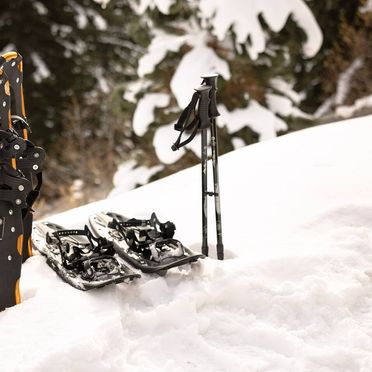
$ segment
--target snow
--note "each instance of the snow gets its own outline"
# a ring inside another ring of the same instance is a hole
[[[364,98],[360,99],[359,103],[355,102],[353,106],[356,108],[349,107],[343,108],[346,106],[340,106],[346,98],[349,92],[350,86],[353,76],[357,70],[363,66],[363,60],[360,58],[356,58],[352,63],[346,70],[341,73],[337,83],[336,91],[334,95],[333,95],[323,102],[321,106],[317,109],[314,115],[316,118],[320,118],[325,115],[330,113],[335,107],[336,115],[347,117],[351,117],[352,113],[348,114],[348,112],[353,112],[357,110],[357,106],[360,105],[368,104],[368,97],[366,103]]]
[[[36,70],[33,73],[33,75],[35,82],[39,83],[43,80],[49,77],[51,73],[47,66],[38,53],[34,52],[33,51],[30,55],[31,59]]]
[[[341,117],[346,118],[352,117],[354,115],[359,111],[364,108],[370,108],[372,111],[372,95],[368,95],[370,96],[363,97],[356,100],[353,105],[349,106],[341,106],[337,107],[335,112],[337,116]]]
[[[360,8],[360,12],[363,13],[371,12],[372,10],[372,0],[367,0],[367,2]]]
[[[21,285],[23,303],[0,313],[0,371],[103,371],[156,372],[227,371],[314,372],[366,372],[372,370],[372,335],[371,331],[372,301],[372,183],[370,139],[372,135],[372,115],[297,132],[234,151],[220,158],[220,174],[224,239],[227,259],[222,262],[208,258],[181,271],[172,268],[165,278],[147,274],[131,285],[122,284],[84,293],[78,291],[63,283],[45,263],[45,259],[37,254],[23,265]],[[161,219],[175,221],[177,238],[198,251],[201,242],[200,165],[129,192],[54,216],[49,219],[70,228],[83,226],[90,214],[102,210],[113,210],[135,217],[149,216],[155,210]],[[214,225],[210,223],[210,250],[214,253]],[[210,222],[214,218],[210,208]]]
[[[266,100],[269,108],[272,112],[280,115],[284,117],[289,116],[299,117],[307,119],[311,119],[314,118],[310,115],[305,113],[295,106],[292,101],[288,98],[277,94],[267,93],[266,96]]]
[[[174,4],[175,0],[140,0],[138,4],[134,3],[133,4],[135,7],[136,12],[139,14],[143,14],[148,8],[152,10],[156,8],[162,13],[165,14],[169,14],[169,12],[170,6]]]
[[[185,153],[185,149],[188,149],[194,152],[197,157],[201,158],[201,137],[199,132],[195,137],[190,143],[176,151],[171,150],[171,145],[175,142],[178,136],[179,132],[174,130],[174,123],[171,124],[165,125],[158,128],[155,133],[153,141],[153,145],[157,156],[161,163],[166,164],[170,164],[174,163],[180,159]],[[187,138],[187,134],[185,134],[185,138]]]
[[[160,107],[165,107],[169,104],[170,98],[168,94],[160,93],[148,93],[140,99],[135,110],[132,123],[133,129],[136,135],[141,136],[145,134],[147,130],[149,125],[154,122],[155,117],[154,112],[155,108]]]
[[[33,1],[32,4],[35,9],[39,15],[44,15],[48,14],[48,10],[43,3],[42,3],[38,1]]]
[[[131,82],[125,84],[125,91],[123,95],[124,100],[125,100],[131,103],[137,103],[136,97],[139,92],[144,91],[151,85],[150,81],[144,79],[140,79],[135,81]]]
[[[139,166],[136,167],[136,163],[133,159],[120,165],[118,170],[115,174],[113,180],[114,186],[114,190],[110,193],[109,197],[115,196],[133,189],[138,185],[142,185],[147,184],[150,178],[155,174],[165,168],[161,165],[151,167]]]
[[[159,30],[153,30],[154,36],[149,46],[146,54],[140,58],[137,71],[138,75],[142,77],[153,72],[155,68],[165,57],[168,51],[174,52],[178,52],[181,46],[185,43],[188,38],[187,36],[181,36],[169,35]]]
[[[298,105],[305,97],[306,96],[302,93],[297,93],[293,88],[294,84],[286,81],[279,77],[277,77],[270,80],[270,84],[272,88],[274,88],[277,92],[281,93],[285,96],[287,97],[296,104]]]
[[[303,52],[305,57],[313,57],[321,47],[323,39],[321,30],[309,8],[303,0],[268,0],[264,1],[254,0],[199,0],[200,16],[206,25],[211,24],[214,33],[220,41],[225,39],[230,29],[232,29],[236,36],[236,42],[240,44],[246,44],[249,54],[252,59],[257,59],[258,55],[264,51],[266,47],[266,34],[258,18],[261,15],[272,31],[278,32],[284,27],[289,16],[292,16],[294,21],[305,31],[307,38],[303,47]],[[246,42],[250,37],[250,43]]]
[[[342,74],[341,72],[339,79],[337,83],[337,87],[335,95],[334,102],[337,106],[343,103],[347,96],[350,88],[350,83],[353,76],[357,70],[363,66],[363,62],[362,58],[358,58],[353,61],[353,62]]]
[[[175,72],[172,78],[170,85],[172,91],[177,100],[179,106],[184,107],[188,104],[191,98],[190,94],[200,83],[200,76],[206,73],[219,73],[225,80],[229,80],[231,76],[228,63],[217,55],[214,50],[208,47],[204,44],[205,40],[201,36],[198,41],[194,40],[196,46],[190,51],[184,55]]]
[[[249,127],[254,131],[259,134],[259,140],[262,141],[276,137],[276,132],[288,130],[285,122],[270,111],[261,105],[256,100],[250,100],[245,108],[239,108],[229,112],[223,104],[218,107],[221,115],[218,119],[217,123],[221,126],[226,126],[229,133],[234,133],[245,127]]]

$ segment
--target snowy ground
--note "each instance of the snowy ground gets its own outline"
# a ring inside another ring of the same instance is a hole
[[[128,371],[132,372],[223,371],[245,372],[256,371],[285,372],[292,371],[325,372],[334,371],[371,372],[372,366],[372,116],[298,132],[237,150],[220,159],[224,238],[228,259],[223,262],[207,259],[185,270],[172,269],[165,278],[148,275],[130,285],[122,284],[84,293],[76,290],[61,282],[40,256],[34,256],[24,266],[21,280],[23,303],[0,314],[0,371]],[[136,217],[147,216],[153,211],[176,223],[178,238],[197,250],[200,244],[200,167],[195,167],[127,193],[55,216],[50,219],[67,227],[82,226],[93,211],[112,210]]]

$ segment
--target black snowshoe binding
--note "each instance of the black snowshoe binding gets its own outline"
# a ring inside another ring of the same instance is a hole
[[[25,176],[32,184],[32,189],[27,197],[27,206],[22,210],[23,224],[23,235],[22,260],[23,262],[32,255],[31,240],[33,213],[32,207],[39,195],[42,184],[42,167],[45,157],[45,151],[41,147],[37,147],[27,139],[31,130],[27,122],[24,99],[23,88],[23,63],[22,56],[16,52],[10,52],[0,57],[0,64],[8,79],[7,94],[11,94],[14,104],[11,108],[11,122],[12,130],[25,140],[26,147],[17,161],[17,169],[21,170]],[[10,104],[9,107],[1,107],[4,109],[10,110]]]
[[[194,252],[185,246],[179,241],[173,238],[176,227],[172,222],[160,223],[154,212],[149,220],[128,219],[119,214],[107,212],[108,213],[98,213],[91,216],[89,222],[91,228],[94,234],[106,238],[114,243],[114,247],[119,256],[136,268],[146,273],[156,273],[160,275],[164,275],[168,269],[197,261],[200,258],[204,258],[204,255]]]
[[[87,227],[83,230],[64,230],[61,226],[46,222],[34,224],[32,242],[34,248],[47,257],[47,263],[65,282],[78,289],[84,291],[105,286],[114,283],[120,283],[126,281],[130,281],[140,276],[125,265],[121,263],[114,257],[115,251],[112,243],[103,238],[95,238]]]

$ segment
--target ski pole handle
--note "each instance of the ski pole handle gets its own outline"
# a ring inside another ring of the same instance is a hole
[[[207,75],[202,75],[201,77],[206,85],[211,86],[210,96],[210,100],[209,113],[211,118],[214,118],[220,116],[220,113],[218,112],[216,96],[217,90],[217,82],[219,75],[217,74],[205,74]]]
[[[194,89],[199,93],[199,95],[198,116],[200,121],[200,129],[205,129],[210,127],[211,123],[209,115],[209,111],[210,97],[211,86],[206,85],[202,85],[197,88]]]

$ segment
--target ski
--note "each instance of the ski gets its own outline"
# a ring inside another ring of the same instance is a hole
[[[115,250],[121,258],[137,269],[145,273],[155,273],[159,275],[165,275],[167,271],[172,268],[195,262],[200,258],[204,258],[204,254],[196,253],[186,247],[180,242],[173,238],[175,229],[175,225],[169,221],[165,223],[160,223],[154,212],[150,219],[146,220],[134,219],[136,218],[129,219],[119,214],[110,212],[103,212],[92,215],[89,219],[89,224],[94,234],[113,242]]]
[[[96,238],[86,226],[84,230],[73,229],[68,231],[59,225],[47,222],[34,223],[32,238],[32,247],[46,257],[46,262],[57,274],[61,279],[75,288],[84,291],[102,287],[111,284],[115,284],[123,282],[129,282],[136,278],[141,276],[134,272],[126,265],[120,262],[114,257],[115,253],[112,243],[103,238]]]

